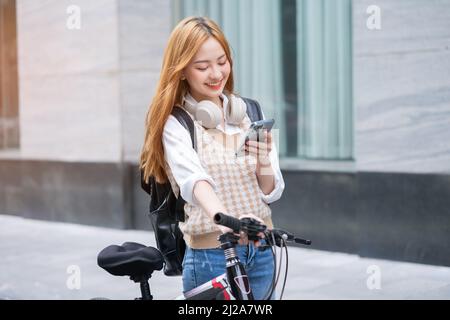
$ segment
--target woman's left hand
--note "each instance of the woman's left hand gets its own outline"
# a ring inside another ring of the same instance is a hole
[[[252,155],[256,157],[257,161],[257,165],[262,166],[266,166],[270,164],[270,160],[269,155],[272,149],[272,133],[264,129],[263,140],[259,142],[257,141],[247,141],[245,147],[246,155]]]

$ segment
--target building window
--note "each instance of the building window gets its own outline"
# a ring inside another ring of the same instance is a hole
[[[347,160],[353,158],[353,112],[352,89],[352,63],[351,0],[326,1],[322,0],[249,0],[245,1],[233,0],[173,0],[173,25],[186,16],[199,15],[208,16],[220,25],[230,43],[234,60],[235,84],[236,91],[241,95],[257,99],[262,104],[266,116],[275,118],[279,136],[278,145],[281,157],[291,157],[308,159]]]
[[[16,5],[15,0],[0,0],[0,149],[10,149],[19,147],[19,126],[18,91],[17,51],[16,22]]]

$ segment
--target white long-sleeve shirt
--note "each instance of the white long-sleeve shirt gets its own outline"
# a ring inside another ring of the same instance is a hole
[[[201,165],[198,155],[192,147],[192,143],[190,134],[174,116],[170,115],[165,125],[163,132],[163,145],[165,158],[172,172],[174,178],[180,189],[181,195],[186,202],[196,205],[198,204],[193,194],[193,190],[197,182],[203,180],[208,181],[217,193],[217,186],[212,178]],[[279,166],[278,155],[274,141],[272,141],[272,149],[269,156],[274,173],[275,183],[275,188],[271,193],[266,195],[260,190],[260,195],[264,202],[268,204],[274,202],[280,198],[285,187],[284,180]],[[215,128],[229,135],[242,132],[239,126],[228,124],[226,120],[224,129],[221,123]],[[224,94],[222,94],[224,113],[227,116],[228,99]],[[185,99],[190,99],[192,103],[197,103],[191,95],[187,94]],[[264,112],[262,117],[265,119]]]

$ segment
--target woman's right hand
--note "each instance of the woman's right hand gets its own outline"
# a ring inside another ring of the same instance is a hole
[[[249,242],[248,237],[246,233],[242,231],[239,234],[234,232],[232,229],[221,225],[217,225],[217,227],[221,230],[222,234],[227,233],[233,233],[241,237],[238,243],[241,245],[247,245]],[[249,214],[241,217],[242,218],[247,217],[252,218],[259,221],[259,222],[263,223],[263,220],[253,215]],[[258,241],[254,241],[255,246],[257,247],[262,244]],[[264,238],[264,233],[259,233],[261,234],[257,234],[262,238]]]
[[[218,226],[222,233],[222,234],[227,233],[233,233],[236,235],[240,236],[239,242],[237,242],[241,245],[247,245],[248,243],[248,239],[246,234],[244,233],[246,232],[240,232],[240,234],[235,233],[233,230],[227,227],[219,225],[220,226]]]

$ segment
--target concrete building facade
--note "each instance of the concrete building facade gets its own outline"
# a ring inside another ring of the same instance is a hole
[[[140,188],[137,162],[143,141],[145,116],[157,83],[164,49],[177,13],[177,1],[153,0],[44,1],[26,0],[2,1],[1,33],[10,36],[15,23],[16,43],[3,36],[1,50],[3,58],[0,69],[2,76],[2,100],[0,119],[3,143],[0,152],[0,213],[41,219],[120,228],[150,229],[147,217],[148,197]],[[271,206],[276,224],[313,240],[314,248],[355,253],[366,256],[450,266],[450,140],[450,1],[408,0],[378,0],[376,6],[380,11],[380,30],[367,26],[373,14],[371,0],[351,1],[352,60],[353,156],[349,159],[313,159],[279,156],[286,185],[282,198]],[[5,74],[14,75],[14,62],[17,69],[17,79]],[[15,110],[10,117],[5,110]]]

